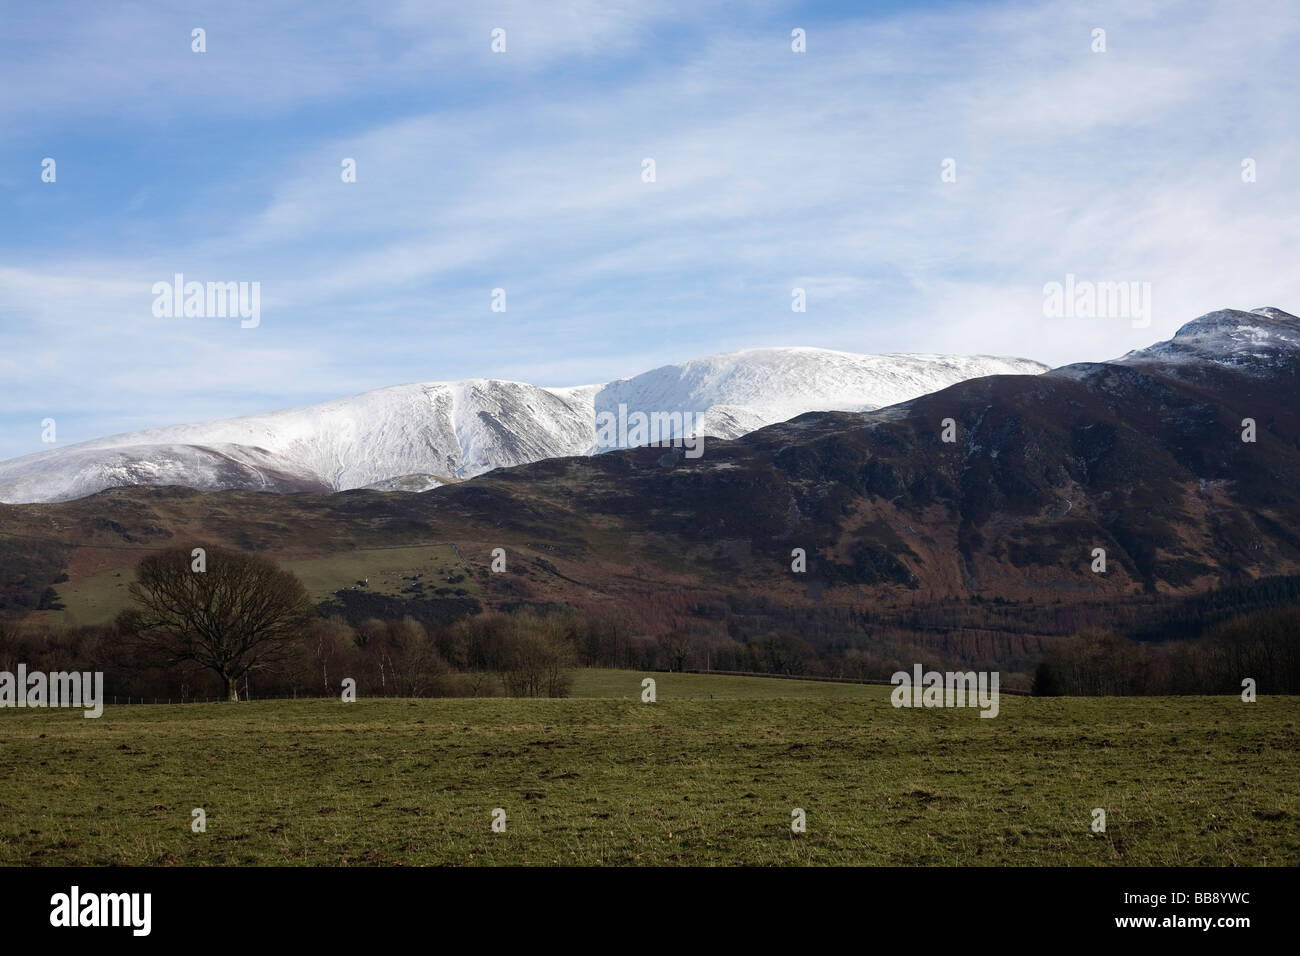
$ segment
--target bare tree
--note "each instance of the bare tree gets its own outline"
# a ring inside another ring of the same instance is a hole
[[[658,644],[667,662],[669,671],[685,671],[692,649],[689,635],[684,630],[675,630],[658,638]]]
[[[511,634],[502,658],[500,675],[507,697],[568,697],[572,684],[571,670],[576,658],[573,647],[564,637],[562,624],[557,617],[549,616],[543,618],[524,612],[510,618]]]
[[[0,670],[11,672],[16,669],[20,644],[18,631],[17,627],[7,623],[3,616],[0,616]]]
[[[313,607],[299,578],[264,557],[220,548],[207,548],[205,570],[195,570],[188,550],[174,549],[144,558],[136,569],[137,579],[128,590],[139,609],[125,613],[122,624],[150,651],[160,654],[169,663],[192,663],[218,673],[229,701],[238,701],[238,682],[252,671],[281,659],[294,643],[305,638],[313,618]]]

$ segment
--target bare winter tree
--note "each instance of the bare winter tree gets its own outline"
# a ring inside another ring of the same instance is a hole
[[[19,646],[17,628],[7,623],[4,618],[0,615],[0,670],[12,672],[16,668]]]
[[[685,670],[692,649],[689,635],[683,630],[675,630],[658,638],[658,643],[668,664],[670,671],[681,671]]]
[[[504,651],[501,663],[501,678],[506,694],[513,697],[567,697],[571,689],[572,679],[571,669],[575,660],[574,648],[564,637],[562,625],[557,617],[540,618],[527,612],[511,617],[511,639]]]
[[[137,579],[128,590],[138,608],[124,615],[123,624],[147,649],[160,655],[168,663],[193,663],[219,674],[229,700],[238,701],[238,682],[252,671],[281,659],[294,643],[305,639],[313,619],[313,607],[299,578],[264,557],[220,548],[207,548],[205,562],[192,561],[191,552],[178,548],[144,558],[136,568]]]

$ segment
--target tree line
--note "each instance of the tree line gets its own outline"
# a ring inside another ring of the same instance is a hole
[[[1190,641],[1141,642],[1101,630],[1090,630],[1053,643],[1036,668],[1032,691],[1039,696],[1108,696],[1218,694],[1242,693],[1244,680],[1251,679],[1258,694],[1300,694],[1300,607],[1264,610],[1230,620],[1212,629],[1205,637]]]
[[[130,589],[133,607],[105,626],[50,628],[0,623],[0,670],[13,670],[20,660],[33,670],[101,670],[113,695],[162,698],[338,696],[349,678],[361,696],[566,696],[575,666],[644,670],[712,670],[881,680],[921,662],[927,669],[998,670],[1004,687],[1047,695],[1239,693],[1243,677],[1255,678],[1260,693],[1300,693],[1300,606],[1269,610],[1227,620],[1196,640],[1138,641],[1097,627],[1055,637],[966,628],[917,633],[848,608],[835,613],[850,631],[816,628],[805,637],[792,626],[759,631],[752,626],[769,607],[720,600],[689,605],[673,594],[664,599],[682,605],[670,628],[649,636],[635,613],[581,611],[567,606],[519,603],[510,610],[465,614],[455,619],[322,617],[296,576],[260,555],[211,547],[199,571],[191,552],[177,549],[143,558]]]

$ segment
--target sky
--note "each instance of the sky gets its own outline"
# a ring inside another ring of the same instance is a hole
[[[5,3],[0,64],[0,459],[46,450],[50,418],[59,445],[135,429],[270,411],[407,382],[499,377],[552,387],[605,382],[685,359],[744,348],[801,345],[851,351],[1017,355],[1053,364],[1107,359],[1171,336],[1181,324],[1214,309],[1274,306],[1300,314],[1300,20],[1293,3],[1048,2],[880,3],[414,2],[45,3]],[[187,281],[259,283],[261,316],[255,328],[229,317],[156,315],[154,285],[180,273]],[[1073,275],[1078,282],[1135,282],[1150,290],[1150,319],[1047,315],[1044,286]],[[793,289],[804,289],[806,312],[792,311]],[[505,311],[493,311],[493,289],[505,289]],[[492,50],[495,29],[505,30],[505,52]],[[355,182],[344,182],[344,160],[355,160]]]

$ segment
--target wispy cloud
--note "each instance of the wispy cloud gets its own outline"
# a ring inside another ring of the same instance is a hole
[[[1054,363],[1110,357],[1168,335],[1192,316],[1223,306],[1299,308],[1295,110],[1297,24],[1286,3],[1255,3],[1249,16],[1213,3],[982,3],[877,9],[577,3],[556,11],[523,0],[495,5],[226,3],[179,10],[63,3],[22,9],[0,42],[0,118],[18,133],[0,146],[0,212],[11,226],[0,238],[0,457],[41,450],[39,419],[58,414],[64,442],[127,428],[259,411],[407,381],[492,375],[555,385],[600,381],[717,350],[802,343],[846,350],[1015,353]],[[149,286],[179,271],[196,280],[261,281],[264,319],[257,330],[219,319],[154,319]],[[1065,276],[1151,282],[1155,315],[1146,330],[1121,320],[1045,319],[1042,286]],[[808,29],[808,53],[790,52],[792,27]],[[41,157],[58,159],[57,183],[40,182]],[[192,27],[207,28],[208,53],[190,52]],[[490,29],[507,29],[507,53],[491,53]],[[793,286],[807,290],[808,312],[790,312]],[[508,312],[490,312],[491,291],[506,288]],[[1106,29],[1107,52],[1091,52],[1093,28]],[[343,158],[356,159],[357,182],[341,182]],[[1258,181],[1242,183],[1242,159],[1256,160]],[[656,161],[656,182],[641,181],[645,157]],[[952,158],[957,181],[941,181],[941,163]]]

